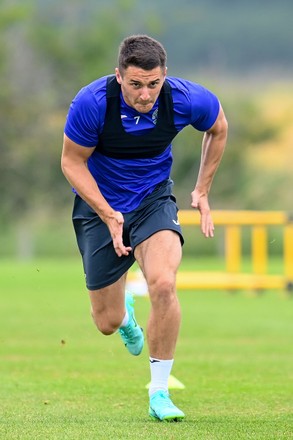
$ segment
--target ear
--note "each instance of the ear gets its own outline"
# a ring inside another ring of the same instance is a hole
[[[121,85],[122,82],[122,78],[118,68],[115,68],[115,74],[117,82]]]
[[[167,65],[164,70],[164,80],[166,78],[167,74]]]

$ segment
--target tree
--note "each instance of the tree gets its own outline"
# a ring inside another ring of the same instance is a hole
[[[93,10],[77,2],[63,4],[53,2],[38,2],[28,7],[6,7],[6,15],[1,21],[1,59],[3,68],[1,80],[1,128],[2,138],[0,147],[1,155],[1,201],[0,216],[4,222],[21,217],[23,223],[26,215],[30,217],[33,213],[49,213],[64,206],[64,199],[68,193],[68,185],[61,174],[60,167],[60,156],[65,118],[70,101],[79,88],[100,75],[106,74],[112,66],[115,55],[112,48],[117,46],[121,33],[118,15],[126,12],[124,2],[120,2],[120,9]]]

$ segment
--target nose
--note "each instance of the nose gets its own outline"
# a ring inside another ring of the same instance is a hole
[[[140,97],[142,101],[148,101],[150,97],[150,96],[149,92],[148,87],[143,87],[141,90],[141,92]]]

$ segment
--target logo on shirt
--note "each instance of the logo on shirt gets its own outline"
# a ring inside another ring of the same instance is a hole
[[[158,117],[158,109],[159,108],[155,109],[152,115],[152,121],[154,125],[156,125]]]

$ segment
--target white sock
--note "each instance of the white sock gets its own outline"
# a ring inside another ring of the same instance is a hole
[[[151,381],[149,389],[149,397],[156,391],[161,390],[168,391],[168,381],[172,368],[174,360],[161,360],[154,358],[150,358]]]
[[[129,315],[127,310],[126,308],[126,312],[124,317],[121,323],[120,327],[124,327],[128,324],[129,320]]]

